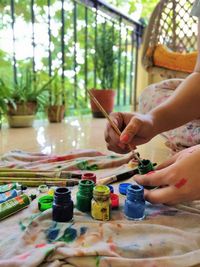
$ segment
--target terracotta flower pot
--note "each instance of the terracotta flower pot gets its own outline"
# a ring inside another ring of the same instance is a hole
[[[37,102],[33,101],[29,102],[16,103],[16,109],[10,104],[8,104],[8,115],[19,115],[17,116],[26,115],[35,115],[37,111]]]
[[[98,101],[108,114],[109,114],[113,111],[114,107],[114,105],[115,91],[111,89],[91,89],[92,94],[93,94]],[[93,101],[93,100],[90,99],[91,106],[93,117],[98,118],[104,118],[105,116],[103,114],[96,105]]]
[[[52,105],[54,106],[49,106],[48,109],[48,118],[49,122],[61,122],[63,120],[65,112],[65,105]]]

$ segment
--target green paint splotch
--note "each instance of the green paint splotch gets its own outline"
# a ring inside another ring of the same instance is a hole
[[[98,169],[98,165],[96,164],[92,164],[90,165],[88,161],[84,160],[77,160],[76,163],[77,161],[76,167],[80,170],[96,170]]]
[[[100,261],[100,256],[97,256],[96,259],[96,267],[99,267]]]
[[[64,231],[63,237],[62,235],[57,241],[62,241],[68,243],[72,242],[73,241],[77,238],[77,230],[73,228],[70,227],[68,228]]]

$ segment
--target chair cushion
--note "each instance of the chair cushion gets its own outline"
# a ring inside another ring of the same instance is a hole
[[[163,45],[159,44],[160,45],[157,45],[154,51],[153,57],[154,65],[157,66],[172,70],[185,72],[190,73],[192,72],[195,66],[196,61],[197,57],[197,52],[184,53],[174,52],[170,51],[168,48]]]

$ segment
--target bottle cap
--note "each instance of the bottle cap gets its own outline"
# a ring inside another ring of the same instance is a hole
[[[110,190],[108,186],[104,185],[98,185],[96,186],[95,186],[93,190],[93,194],[100,195],[100,196],[104,196],[108,195],[109,197],[110,193]]]
[[[21,189],[22,191],[27,190],[27,186],[21,185]]]
[[[41,184],[43,185],[39,185],[38,189],[40,193],[44,193],[48,192],[48,186],[45,184]]]
[[[54,193],[57,187],[53,186],[55,187],[50,187],[48,191],[48,195],[54,196]]]
[[[36,199],[37,195],[36,194],[32,194],[29,196],[32,201],[35,199]]]
[[[48,209],[52,208],[53,202],[53,196],[47,195],[40,197],[38,201],[38,207],[40,211],[44,211]]]
[[[111,201],[111,205],[112,209],[117,209],[119,206],[119,196],[117,194],[111,193],[110,195]]]
[[[106,185],[109,187],[110,191],[110,193],[114,193],[114,189],[112,185]]]
[[[133,184],[129,183],[122,183],[120,184],[119,185],[119,193],[123,195],[126,195],[128,186]]]

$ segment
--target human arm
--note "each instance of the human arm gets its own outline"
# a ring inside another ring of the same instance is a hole
[[[154,136],[165,131],[175,128],[193,119],[200,117],[200,110],[199,106],[200,100],[200,57],[198,52],[198,57],[196,65],[193,73],[186,78],[179,86],[168,100],[155,108],[145,115],[134,113],[132,115],[124,113],[116,113],[111,115],[113,119],[122,132],[120,138],[113,133],[112,127],[108,124],[105,133],[105,140],[106,140],[108,149],[112,150],[119,153],[127,153],[129,150],[127,144],[131,144],[133,147],[147,142]],[[198,45],[200,42],[200,36],[198,36]],[[198,46],[198,50],[200,50],[199,45]],[[199,24],[197,28],[200,28]]]
[[[196,65],[194,70],[192,74],[187,77],[179,86],[167,101],[166,101],[148,113],[153,117],[155,132],[160,133],[180,126],[189,121],[200,117],[200,109],[199,105],[200,101],[200,46],[200,23],[198,23],[198,55]]]

